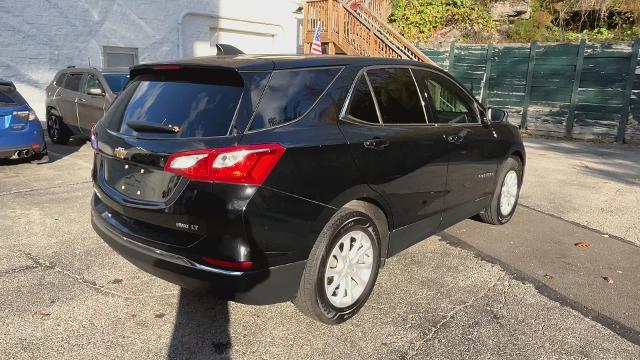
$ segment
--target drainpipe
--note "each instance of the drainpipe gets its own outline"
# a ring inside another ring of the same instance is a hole
[[[178,22],[178,57],[180,58],[184,57],[183,50],[183,38],[182,34],[184,18],[188,16],[196,16],[207,17],[213,19],[220,19],[236,21],[278,27],[283,34],[284,29],[281,25],[270,23],[257,21],[253,21],[245,19],[226,17],[221,16],[217,14],[203,12],[189,11],[183,11],[179,17]],[[276,35],[275,33],[270,35]]]

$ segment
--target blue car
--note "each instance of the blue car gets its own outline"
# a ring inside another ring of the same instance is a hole
[[[17,90],[14,84],[10,81],[0,80],[0,159],[8,159],[29,158],[35,160],[42,159],[47,153],[42,126],[36,114]]]

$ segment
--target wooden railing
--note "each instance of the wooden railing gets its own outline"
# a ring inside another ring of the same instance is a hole
[[[434,64],[431,60],[412,44],[405,39],[363,3],[354,10],[347,1],[339,0],[310,0],[305,2],[303,27],[305,34],[305,53],[308,53],[318,24],[320,24],[321,32],[321,42],[327,44],[327,53],[332,54],[341,51],[349,55],[373,56],[395,58],[404,58]],[[370,3],[378,6],[378,11],[384,12],[382,5],[385,1],[381,0],[375,1],[371,0]]]
[[[352,10],[356,11],[362,6],[366,7],[370,11],[380,18],[386,21],[391,13],[392,9],[393,0],[351,0],[347,2],[352,9]]]

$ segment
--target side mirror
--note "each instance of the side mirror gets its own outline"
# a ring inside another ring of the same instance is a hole
[[[499,123],[506,122],[508,118],[508,113],[505,111],[501,109],[495,108],[488,108],[486,116],[487,120],[493,123]]]
[[[103,96],[105,95],[102,89],[98,88],[90,88],[87,90],[87,94],[95,96]]]

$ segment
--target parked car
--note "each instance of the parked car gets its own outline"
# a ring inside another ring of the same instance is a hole
[[[517,128],[506,121],[507,113],[498,109],[485,109],[461,84],[440,68],[407,60],[333,56],[245,56],[213,57],[137,66],[131,70],[131,81],[96,127],[93,134],[95,194],[92,201],[92,224],[96,232],[116,251],[143,270],[185,287],[210,290],[220,297],[247,304],[266,304],[292,300],[305,315],[329,324],[341,323],[356,313],[367,300],[385,260],[425,238],[476,214],[485,222],[498,225],[508,222],[515,212],[525,164],[525,151]]]
[[[43,133],[42,126],[35,112],[17,90],[13,82],[0,79],[0,158],[5,158],[13,159],[20,158],[41,159],[47,155],[47,151]]]
[[[46,89],[46,107],[47,131],[50,138],[55,144],[67,144],[71,136],[76,135],[89,138],[91,129],[95,125],[127,83],[129,74],[127,68],[115,69],[81,68],[70,67],[58,72]]]

